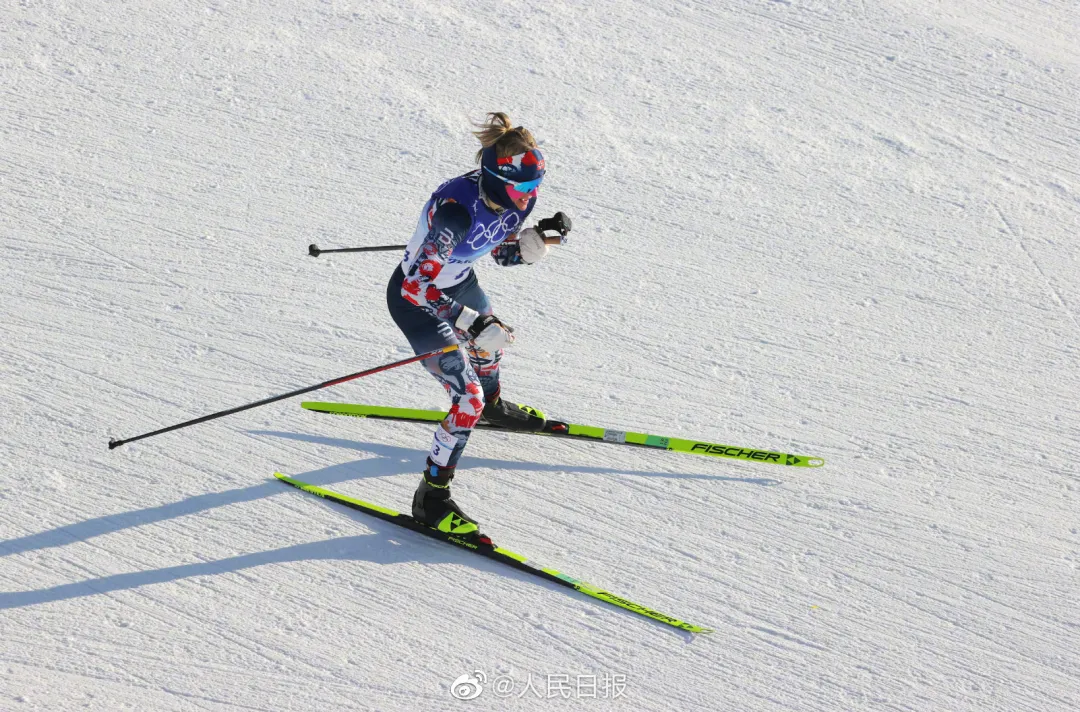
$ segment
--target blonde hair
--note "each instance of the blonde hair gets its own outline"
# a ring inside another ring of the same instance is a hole
[[[508,115],[503,112],[492,112],[487,114],[487,122],[473,123],[479,130],[473,132],[483,146],[476,154],[476,161],[480,163],[484,149],[495,145],[496,155],[499,158],[516,155],[537,147],[537,143],[529,130],[523,127],[513,127]]]

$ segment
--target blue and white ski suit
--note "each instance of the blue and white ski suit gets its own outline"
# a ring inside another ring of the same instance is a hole
[[[445,388],[451,399],[451,407],[444,425],[458,440],[445,467],[454,467],[486,403],[499,395],[499,365],[503,351],[491,353],[477,347],[467,333],[455,328],[454,323],[465,305],[482,315],[492,314],[492,308],[473,271],[473,264],[489,253],[499,265],[508,266],[523,264],[516,237],[535,204],[535,196],[524,211],[507,209],[497,213],[483,200],[479,171],[473,171],[446,182],[437,189],[425,205],[415,232],[406,249],[402,260],[388,283],[386,298],[389,312],[417,354],[460,343],[460,349],[424,360],[423,365]]]

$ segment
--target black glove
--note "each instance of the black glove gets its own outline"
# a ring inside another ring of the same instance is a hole
[[[472,338],[479,336],[489,325],[496,324],[503,328],[507,328],[500,319],[493,315],[479,315],[472,323],[466,331]]]
[[[565,242],[567,236],[571,229],[571,220],[566,214],[560,211],[556,213],[553,217],[542,219],[538,222],[537,226],[541,233],[548,231],[555,231],[562,238],[562,242]]]

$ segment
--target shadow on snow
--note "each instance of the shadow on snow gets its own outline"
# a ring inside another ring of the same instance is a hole
[[[483,558],[449,548],[362,513],[346,510],[351,517],[373,530],[372,534],[336,538],[218,560],[114,575],[32,591],[0,593],[0,610],[114,592],[201,576],[235,572],[261,565],[314,560],[365,561],[381,564],[466,562],[470,565],[536,583],[544,583]],[[191,497],[180,502],[101,517],[0,543],[0,556],[66,545],[131,528],[295,491],[274,479],[253,486]],[[414,449],[340,439],[270,431],[258,431],[253,434],[288,438],[371,453],[377,457],[320,469],[300,476],[313,485],[326,486],[350,480],[415,473],[424,453]],[[463,457],[461,467],[519,471],[566,471],[587,474],[615,474],[631,476],[714,480],[766,486],[778,485],[779,481],[769,478],[735,478],[701,474],[677,474],[604,467],[587,467]],[[409,538],[410,546],[388,545],[388,538]]]

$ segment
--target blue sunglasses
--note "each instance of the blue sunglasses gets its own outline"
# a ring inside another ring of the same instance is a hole
[[[537,189],[543,181],[543,175],[533,180],[527,181],[514,181],[504,177],[486,167],[483,169],[500,180],[514,187],[515,190],[522,193],[529,193]]]

